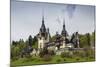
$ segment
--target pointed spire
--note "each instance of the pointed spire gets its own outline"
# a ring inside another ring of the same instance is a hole
[[[49,28],[47,28],[47,32],[49,33]]]
[[[68,36],[68,34],[65,27],[65,17],[63,20],[63,28],[61,34],[64,36]]]
[[[51,36],[50,35],[49,28],[47,28],[47,30],[48,40],[50,40]]]
[[[47,28],[47,34],[50,36],[49,28]]]
[[[40,32],[43,32],[41,33],[46,32],[46,28],[44,22],[44,10],[42,10],[42,26],[41,24]]]
[[[58,35],[58,32],[56,30],[56,35]]]
[[[42,24],[44,24],[44,9],[42,9]]]
[[[63,20],[63,24],[65,24],[65,17]]]
[[[63,19],[63,30],[65,30],[65,19]]]

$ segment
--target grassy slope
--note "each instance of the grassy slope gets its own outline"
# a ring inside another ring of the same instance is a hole
[[[39,57],[25,58],[21,58],[15,61],[11,61],[11,66],[18,66],[22,65],[20,66],[27,65],[33,65],[46,64],[52,64],[63,63],[67,63],[80,62],[84,62],[95,61],[95,58],[89,58],[85,57],[85,58],[78,57],[68,58],[62,58],[59,56],[54,56],[51,61],[44,61],[40,58]],[[76,59],[78,58],[79,60]]]

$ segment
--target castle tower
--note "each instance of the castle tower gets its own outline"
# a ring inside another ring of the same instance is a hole
[[[61,34],[63,37],[67,37],[68,35],[67,30],[66,32],[65,22],[65,18],[63,21],[63,28]]]
[[[49,36],[48,32],[49,34],[49,28],[47,32],[47,30],[44,23],[44,15],[42,18],[42,24],[40,28],[40,30],[38,36],[38,49],[43,49],[45,47],[45,43],[49,41],[48,34]]]
[[[47,42],[49,42],[51,37],[50,35],[49,28],[47,28]]]
[[[77,45],[77,48],[80,48],[79,43],[79,35],[77,31],[76,33],[76,39],[77,43],[76,41]]]
[[[66,30],[65,23],[65,18],[63,21],[63,28],[61,33],[63,42],[62,41],[62,45],[61,48],[65,48],[66,43],[66,39],[68,36],[68,34]]]
[[[58,32],[56,32],[56,45],[55,43],[56,47],[56,50],[59,50],[61,45],[61,36],[62,35],[58,34]]]

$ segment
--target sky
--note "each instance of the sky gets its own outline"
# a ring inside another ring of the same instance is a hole
[[[42,16],[44,16],[44,21],[46,28],[50,28],[49,29],[51,36],[55,35],[57,31],[60,35],[62,30],[63,25],[63,21],[65,18],[65,21],[66,29],[69,35],[73,35],[71,34],[77,31],[81,34],[90,33],[92,33],[95,29],[95,6],[87,5],[81,5],[69,4],[65,4],[49,3],[33,2],[28,2],[11,0],[11,42],[12,40],[17,41],[19,41],[17,40],[22,39],[26,40],[29,36],[29,35],[33,35],[31,36],[33,37],[40,32],[39,31],[39,30],[41,26],[42,22]]]

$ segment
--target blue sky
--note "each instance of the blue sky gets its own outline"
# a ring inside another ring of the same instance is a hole
[[[84,34],[89,32],[90,33],[94,31],[95,27],[95,6],[85,5],[79,5],[63,4],[46,3],[30,2],[18,1],[14,1],[12,0],[11,3],[11,40],[15,40],[16,41],[20,39],[21,38],[25,40],[27,39],[29,35],[32,35],[33,37],[38,33],[42,22],[41,23],[42,19],[42,15],[44,15],[44,19],[46,27],[50,29],[50,32],[51,36],[55,35],[56,31],[60,32],[58,33],[60,34],[62,30],[63,20],[65,18],[66,29],[69,35],[70,35],[75,32],[77,31],[81,34]]]

